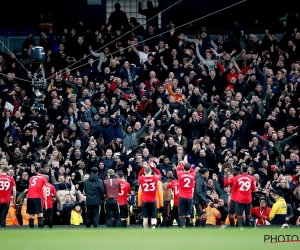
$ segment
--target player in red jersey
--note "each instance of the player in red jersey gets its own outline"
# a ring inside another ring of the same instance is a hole
[[[224,186],[231,185],[231,195],[229,205],[229,215],[230,227],[235,227],[235,222],[234,217],[236,213],[237,202],[237,198],[236,196],[237,194],[235,188],[234,189],[236,182],[236,178],[240,173],[240,167],[237,167],[237,166],[233,168],[233,177],[228,180],[227,183],[225,180],[224,182]]]
[[[244,165],[242,168],[242,174],[239,175],[235,177],[236,181],[233,188],[236,192],[237,208],[237,213],[238,225],[242,230],[243,228],[243,222],[244,220],[243,213],[245,210],[246,221],[245,226],[249,226],[250,217],[250,213],[252,198],[252,192],[256,191],[255,181],[254,177],[248,174],[247,174],[249,167],[250,166]]]
[[[179,184],[178,180],[173,180],[172,182],[167,185],[167,189],[168,188],[173,190],[173,205],[171,213],[171,218],[169,222],[169,226],[172,226],[173,224],[173,220],[176,219],[179,226],[179,222],[178,203],[179,185]]]
[[[179,190],[178,199],[179,217],[180,225],[181,227],[190,226],[191,212],[191,208],[193,204],[192,200],[193,198],[193,193],[194,185],[196,174],[194,170],[188,162],[187,164],[187,156],[185,156],[184,159],[184,163],[182,163],[178,166],[177,170],[177,174],[179,185],[178,184]]]
[[[47,210],[45,207],[44,197],[42,197],[43,211],[43,216],[45,221],[47,221],[49,228],[52,228],[53,223],[52,220],[53,210],[53,206],[52,197],[55,196],[59,204],[60,202],[60,200],[55,188],[52,184],[49,183],[49,177],[46,175],[44,175],[45,178],[47,182],[46,186],[47,196],[47,201],[46,199],[47,206]]]
[[[39,168],[37,175],[30,178],[28,191],[27,208],[27,212],[30,216],[29,224],[30,228],[34,228],[34,218],[36,214],[38,217],[38,224],[39,228],[40,228],[44,227],[43,218],[43,208],[42,201],[44,201],[45,207],[44,207],[47,211],[47,182],[44,176],[46,174],[44,169]]]
[[[157,191],[158,181],[160,180],[161,176],[161,175],[158,169],[154,166],[152,160],[151,162],[151,159],[149,160],[150,164],[146,162],[143,163],[143,167],[138,176],[138,180],[140,184],[142,192],[142,209],[143,225],[146,230],[148,228],[148,224],[149,216],[151,219],[152,229],[153,227],[154,229],[157,223],[157,205],[156,201],[157,195]],[[151,172],[152,168],[155,174],[154,177]]]
[[[121,191],[119,194],[119,197],[118,202],[119,200],[120,213],[121,225],[122,227],[126,227],[127,226],[128,210],[128,205],[127,200],[131,190],[130,188],[130,184],[129,183],[125,181],[123,172],[118,172],[117,175],[118,180],[119,178]]]
[[[13,178],[7,175],[8,169],[7,165],[2,165],[0,171],[0,225],[3,230],[6,226],[6,218],[9,208],[11,199],[11,195],[13,192],[13,198],[12,203],[15,204],[16,198],[16,186],[15,182]]]

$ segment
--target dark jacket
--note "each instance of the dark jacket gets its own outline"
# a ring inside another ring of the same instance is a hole
[[[100,161],[102,161],[104,164],[106,170],[111,169],[113,169],[113,166],[115,161],[113,157],[109,158],[108,158],[105,156],[101,158]]]
[[[98,170],[98,174],[99,180],[100,178],[103,182],[104,181],[107,175],[107,170],[109,169],[103,168],[104,169],[99,168]]]
[[[203,204],[206,208],[207,201],[208,199],[212,199],[207,195],[207,186],[205,178],[201,175],[197,173],[196,176],[195,186],[193,199],[193,203],[197,205],[198,204]]]
[[[101,205],[101,202],[104,196],[105,192],[104,188],[103,181],[99,179],[97,175],[93,173],[92,172],[89,178],[89,179],[84,182],[84,192],[86,195],[86,205]]]
[[[228,201],[230,196],[230,193],[226,193],[224,190],[222,190],[216,180],[213,180],[214,186],[216,191],[219,196],[219,198],[224,200],[224,204],[225,206],[228,205]]]

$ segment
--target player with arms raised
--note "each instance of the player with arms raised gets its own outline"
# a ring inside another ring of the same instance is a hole
[[[6,217],[9,209],[11,197],[12,192],[13,194],[13,204],[15,204],[16,198],[16,186],[15,182],[13,178],[7,175],[8,169],[7,165],[2,165],[0,171],[0,219],[1,229],[4,229],[6,226]]]
[[[119,200],[118,198],[120,209],[120,213],[121,225],[122,227],[126,227],[127,226],[128,210],[128,205],[127,201],[128,197],[128,193],[129,195],[131,190],[130,188],[130,184],[129,183],[125,181],[123,172],[118,172],[117,175],[118,180],[119,178],[120,183],[120,187],[121,191],[119,194]]]
[[[38,171],[37,175],[30,178],[28,191],[27,208],[27,212],[30,216],[29,224],[30,228],[34,228],[34,218],[36,214],[38,217],[38,224],[39,228],[43,228],[44,227],[43,218],[43,207],[42,203],[44,200],[44,209],[47,210],[47,182],[44,176],[46,174],[44,170],[40,168]]]
[[[156,199],[158,183],[161,177],[161,175],[159,171],[154,165],[151,158],[150,158],[149,163],[145,162],[143,163],[143,167],[139,173],[138,178],[142,192],[142,211],[143,223],[144,229],[148,229],[148,224],[149,216],[151,219],[151,223],[153,230],[156,226],[157,222],[157,204]],[[155,174],[154,177],[151,172],[152,168]]]
[[[179,165],[177,169],[177,174],[179,185],[178,184],[179,192],[178,197],[179,219],[180,225],[181,227],[190,226],[191,214],[191,208],[193,204],[192,199],[193,199],[194,185],[195,178],[196,174],[194,170],[188,162],[187,164],[187,156],[184,157],[184,162]]]
[[[245,165],[243,165],[241,171],[242,169],[242,174],[238,175],[234,184],[233,185],[233,190],[234,188],[236,192],[237,206],[237,213],[238,225],[242,230],[243,228],[243,213],[245,210],[246,221],[245,226],[249,226],[250,217],[250,213],[252,198],[252,192],[256,191],[255,181],[254,177],[248,174],[247,174],[249,166]]]

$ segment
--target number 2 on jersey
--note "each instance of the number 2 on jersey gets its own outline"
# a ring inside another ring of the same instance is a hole
[[[248,191],[250,189],[251,185],[250,181],[239,181],[240,188],[238,189],[241,191]]]
[[[183,187],[185,188],[189,188],[190,186],[190,182],[192,181],[188,178],[186,178],[183,180],[185,184],[184,185]]]
[[[143,184],[144,190],[145,192],[154,191],[155,189],[155,183],[153,182],[149,183],[145,183]],[[150,188],[149,190],[149,186],[151,186]]]

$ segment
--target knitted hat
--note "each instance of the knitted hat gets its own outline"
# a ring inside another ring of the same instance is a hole
[[[76,140],[74,146],[75,147],[81,147],[81,141],[80,140]]]

